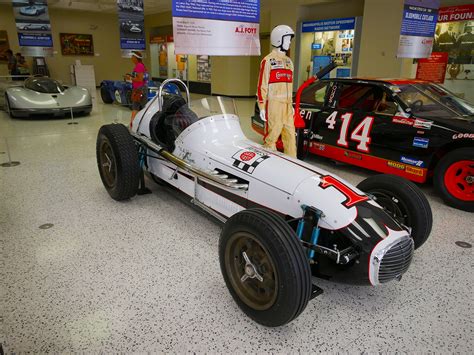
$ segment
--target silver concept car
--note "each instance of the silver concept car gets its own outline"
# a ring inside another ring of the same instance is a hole
[[[90,113],[92,109],[92,100],[89,92],[86,88],[75,86],[66,86],[53,79],[45,77],[31,77],[26,79],[22,86],[15,86],[7,88],[3,96],[5,111],[12,117],[52,116],[62,116],[71,114],[75,115],[80,114],[86,115]]]

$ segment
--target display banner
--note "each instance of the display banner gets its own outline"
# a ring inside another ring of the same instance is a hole
[[[448,52],[433,52],[429,58],[425,58],[419,59],[417,69],[416,75],[416,79],[429,81],[442,84],[445,80],[446,70],[448,62]]]
[[[398,51],[398,58],[426,58],[430,56],[432,50],[440,2],[440,0],[405,0]]]
[[[438,20],[439,23],[451,22],[462,21],[474,21],[474,4],[470,4],[466,5],[456,6],[444,7],[439,9]]]
[[[27,55],[49,56],[52,55],[53,47],[53,43],[48,9],[47,0],[12,0],[12,5],[15,19],[19,42],[22,54]]]
[[[173,30],[176,54],[182,54],[236,56],[260,55],[259,25],[260,13],[260,0],[173,0],[172,6],[173,20]]]
[[[322,20],[307,22],[302,22],[302,32],[323,32],[332,31],[351,30],[355,29],[355,16],[350,18],[343,18],[326,20]]]
[[[120,46],[122,50],[122,57],[129,57],[132,50],[146,50],[146,44],[144,32],[144,13],[143,0],[117,0],[119,22],[120,38]]]

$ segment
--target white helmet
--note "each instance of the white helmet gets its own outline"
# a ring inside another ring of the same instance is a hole
[[[279,48],[282,46],[284,37],[289,36],[294,37],[295,35],[294,31],[289,26],[285,25],[277,25],[272,31],[270,37],[271,45],[274,47]]]

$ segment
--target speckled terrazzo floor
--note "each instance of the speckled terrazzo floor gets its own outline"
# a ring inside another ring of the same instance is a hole
[[[346,286],[318,280],[325,292],[310,303],[304,313],[294,322],[278,329],[268,329],[254,323],[239,310],[225,287],[218,265],[217,249],[220,226],[200,212],[189,207],[168,191],[150,182],[153,193],[120,204],[110,199],[100,181],[95,162],[95,139],[99,127],[106,122],[128,122],[130,110],[99,104],[91,116],[78,119],[79,125],[67,125],[67,120],[22,121],[10,119],[0,111],[0,153],[6,150],[4,137],[8,137],[13,159],[21,161],[21,165],[14,168],[0,168],[1,317],[0,340],[6,352],[141,352],[145,351],[162,352],[277,353],[310,352],[389,353],[400,352],[473,353],[473,249],[461,249],[453,243],[458,240],[474,243],[473,215],[445,207],[429,186],[424,188],[433,208],[434,226],[430,240],[417,252],[411,268],[402,280],[377,288]],[[368,175],[366,171],[311,158],[310,163],[319,164],[356,184]],[[252,100],[239,100],[238,105],[245,131],[251,133],[248,118],[253,107]],[[55,224],[51,229],[38,229],[44,223]],[[0,154],[0,163],[6,161],[6,154]]]

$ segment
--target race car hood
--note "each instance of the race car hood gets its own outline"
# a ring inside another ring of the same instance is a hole
[[[21,87],[14,87],[7,90],[9,102],[12,109],[49,109],[86,106],[92,104],[90,95],[87,89],[79,87],[70,87],[60,93],[56,93],[52,94],[48,93],[42,93]]]
[[[298,186],[304,181],[312,177],[328,175],[328,173],[313,166],[278,152],[266,149],[246,138],[241,129],[238,117],[234,115],[219,115],[205,118],[193,124],[183,131],[176,141],[175,155],[187,160],[192,164],[196,164],[203,169],[207,168],[206,163],[200,166],[202,160],[193,158],[197,155],[205,156],[228,167],[232,170],[263,182],[289,194],[294,194]]]

